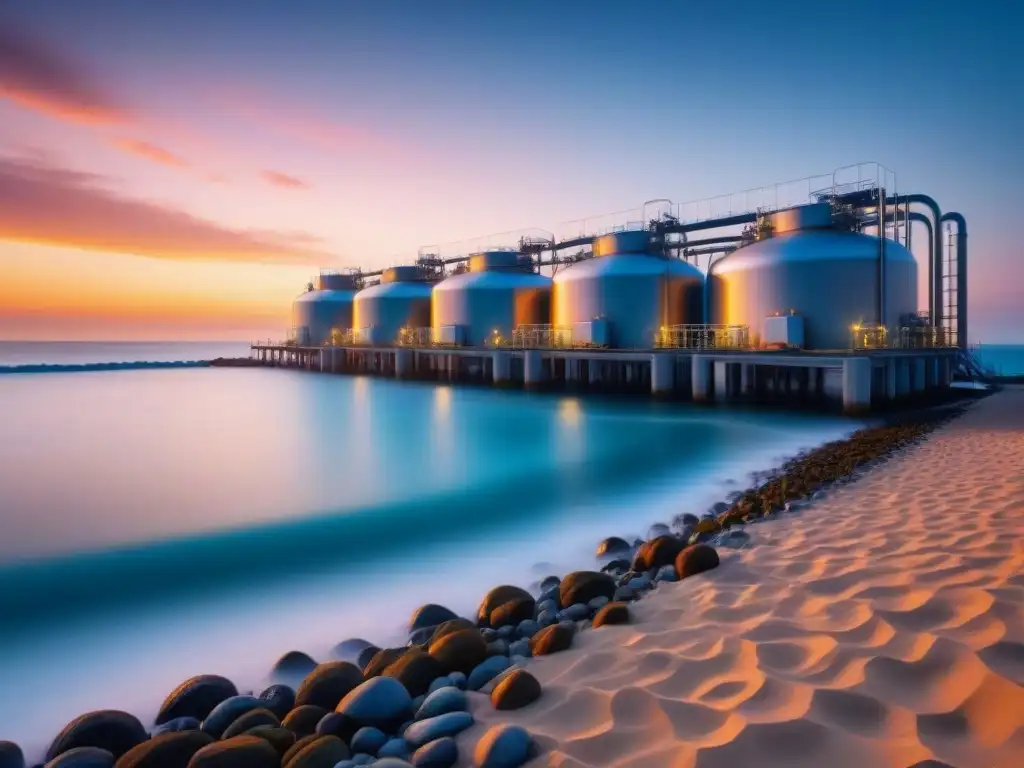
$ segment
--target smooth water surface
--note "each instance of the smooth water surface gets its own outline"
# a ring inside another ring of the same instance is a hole
[[[0,369],[10,367],[29,365],[83,365],[107,363],[152,362],[167,362],[209,360],[219,357],[248,357],[250,345],[246,342],[26,342],[0,341]]]
[[[982,366],[990,369],[998,375],[1011,376],[1024,375],[1024,345],[991,345],[981,344],[976,351],[977,357]]]
[[[438,601],[468,615],[489,587],[505,582],[526,586],[545,574],[594,565],[593,547],[604,536],[643,534],[650,523],[683,511],[701,511],[744,481],[748,472],[773,466],[782,457],[847,432],[856,425],[844,420],[735,413],[637,401],[585,399],[271,369],[197,369],[21,374],[0,378],[0,530],[0,736],[39,750],[67,720],[86,710],[115,706],[151,719],[165,693],[190,674],[227,673],[242,687],[259,687],[277,656],[294,648],[324,659],[331,645],[358,635],[380,643],[400,641],[408,613],[422,602]]]

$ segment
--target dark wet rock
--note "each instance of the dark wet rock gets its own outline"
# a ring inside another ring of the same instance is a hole
[[[298,651],[288,651],[274,665],[271,675],[273,679],[296,684],[302,680],[317,667],[317,662],[308,655]]]
[[[614,602],[608,604],[598,611],[593,620],[593,628],[598,628],[607,625],[627,624],[630,620],[630,616],[628,606],[623,602]]]
[[[646,537],[648,541],[662,536],[669,535],[671,531],[670,527],[663,523],[654,523],[648,530]]]
[[[378,650],[373,644],[366,640],[361,638],[351,638],[343,641],[334,646],[329,654],[331,659],[341,661],[348,661],[354,663],[361,668],[365,665],[359,663],[359,658],[362,653],[370,648]]]
[[[620,575],[630,569],[631,565],[631,560],[620,558],[611,561],[602,566],[600,570],[602,573],[606,573],[613,576]]]
[[[364,727],[355,733],[350,742],[350,746],[353,753],[364,753],[376,756],[381,748],[387,743],[388,739],[387,735],[379,729],[372,727]]]
[[[632,565],[633,571],[642,572],[673,564],[676,557],[685,545],[681,539],[670,535],[664,535],[648,541],[638,550]]]
[[[557,614],[558,621],[578,621],[583,620],[589,617],[591,612],[587,605],[581,603],[577,603],[564,609]]]
[[[496,630],[489,628],[484,628],[479,631],[481,635],[487,644],[499,638]]]
[[[616,581],[606,574],[590,571],[578,571],[568,574],[561,583],[559,600],[562,606],[570,606],[576,603],[586,603],[597,597],[604,596],[610,598],[614,593]]]
[[[224,700],[214,708],[204,720],[201,727],[202,731],[211,735],[216,739],[220,739],[226,728],[242,715],[247,712],[264,706],[260,699],[249,695],[237,695]]]
[[[349,757],[350,751],[343,741],[337,737],[332,735],[317,737],[295,752],[282,764],[282,768],[333,768],[339,762]]]
[[[415,719],[420,720],[427,719],[455,711],[467,711],[469,707],[468,696],[461,690],[454,687],[449,687],[434,692],[428,696],[416,712]]]
[[[475,747],[473,765],[477,768],[518,768],[529,760],[532,744],[532,740],[528,732],[519,725],[503,724],[493,726],[480,738]]]
[[[239,736],[232,739],[213,742],[197,751],[188,763],[188,768],[280,768],[280,756],[266,740],[253,736]]]
[[[490,681],[498,674],[509,667],[511,664],[510,660],[504,656],[494,656],[486,660],[479,665],[470,673],[467,683],[467,690],[474,691],[479,690]]]
[[[113,768],[116,759],[109,751],[95,747],[78,747],[63,753],[47,763],[45,768]]]
[[[745,531],[733,528],[716,536],[713,541],[714,545],[731,548],[742,548],[750,545],[750,535]]]
[[[516,669],[500,681],[491,691],[490,700],[496,710],[516,710],[526,706],[539,699],[542,693],[541,685],[534,676],[525,670]]]
[[[666,565],[659,568],[655,576],[655,582],[673,582],[678,581],[678,577],[676,573],[674,565]]]
[[[390,757],[372,762],[373,768],[414,768],[411,763],[399,758]]]
[[[434,604],[426,604],[414,611],[409,622],[408,629],[410,633],[416,630],[424,628],[435,627],[445,622],[458,618],[458,615],[446,607]]]
[[[559,585],[551,588],[551,589],[543,591],[540,595],[537,601],[538,605],[542,604],[549,600],[558,603],[560,590],[560,583]]]
[[[487,645],[477,629],[459,629],[432,641],[429,649],[430,655],[439,661],[443,667],[442,672],[451,672],[456,671],[468,674],[487,657]]]
[[[610,602],[610,598],[603,596],[592,599],[587,603],[587,607],[593,612],[598,611]]]
[[[332,735],[340,738],[344,741],[348,741],[358,728],[351,720],[341,713],[335,712],[328,712],[317,724],[314,733],[318,736]]]
[[[524,638],[514,642],[509,645],[509,658],[512,659],[517,656],[522,657],[529,657],[530,655],[529,638]]]
[[[24,756],[20,746],[13,742],[9,741],[0,741],[0,768],[25,768]]]
[[[337,706],[337,711],[345,715],[358,725],[375,727],[387,733],[412,715],[412,698],[407,690],[399,681],[389,677],[377,677],[363,683],[348,694]]]
[[[272,685],[261,692],[258,698],[260,705],[275,714],[279,719],[283,719],[295,707],[295,691],[289,686],[281,684]]]
[[[415,722],[404,732],[403,737],[408,745],[415,749],[437,739],[448,736],[453,736],[472,726],[474,722],[473,716],[468,712],[450,712],[445,714]]]
[[[621,556],[630,552],[632,548],[630,544],[622,538],[616,537],[610,537],[601,541],[598,545],[596,551],[596,556],[600,558]]]
[[[717,502],[710,507],[707,512],[707,516],[713,517],[717,517],[728,512],[732,505],[728,502]],[[696,525],[698,521],[696,520],[689,524]]]
[[[400,738],[392,738],[378,751],[377,756],[384,759],[393,758],[401,759],[409,755],[409,749],[404,739]],[[378,760],[378,766],[382,760]]]
[[[612,602],[617,602],[630,601],[636,598],[636,592],[628,586],[624,585],[618,587],[613,595]]]
[[[691,528],[697,524],[700,518],[696,515],[691,513],[682,513],[673,517],[673,528],[680,530],[684,528]]]
[[[424,628],[418,629],[410,633],[407,646],[417,646],[429,643],[432,637],[436,627],[426,627]]]
[[[271,712],[267,709],[262,707],[250,711],[243,714],[226,728],[220,738],[228,739],[245,733],[253,727],[262,726],[280,726],[280,720]]]
[[[308,704],[296,706],[282,721],[283,726],[294,733],[298,739],[314,734],[318,724],[328,712],[325,708],[315,705]]]
[[[364,670],[364,677],[366,668],[369,666],[375,656],[381,650],[375,646],[371,645],[361,651],[360,651],[354,662],[360,669]]]
[[[717,551],[712,547],[702,544],[697,544],[689,547],[681,552],[677,558],[675,565],[676,574],[680,579],[699,574],[719,566],[719,557]]]
[[[571,627],[564,624],[555,624],[541,630],[530,640],[530,649],[533,656],[541,656],[562,651],[571,647],[573,637],[575,633]]]
[[[448,670],[437,658],[421,650],[417,647],[409,650],[384,670],[383,676],[395,678],[405,686],[411,696],[415,697],[425,694],[434,680],[444,675]]]
[[[454,739],[446,736],[428,743],[419,748],[412,756],[411,761],[414,768],[453,768],[458,760],[458,748]]]
[[[487,644],[487,657],[500,656],[507,656],[509,652],[509,644],[507,640],[503,639],[498,639],[491,643]]]
[[[526,619],[518,624],[516,628],[516,636],[520,638],[528,639],[538,631],[540,627],[533,619]]]
[[[537,620],[539,627],[543,628],[557,622],[557,611],[546,610],[538,615]]]
[[[211,735],[194,730],[174,732],[166,732],[136,746],[124,754],[117,762],[117,768],[185,768],[196,752],[215,741]]]
[[[285,753],[281,759],[281,764],[285,766],[292,757],[299,753],[300,751],[320,737],[320,736],[314,733],[302,737],[295,740],[293,744]]]
[[[461,617],[443,623],[436,628],[431,638],[431,642],[435,642],[447,635],[466,629],[473,629],[479,631],[479,627],[470,620]]]
[[[508,625],[515,625],[524,620],[533,619],[536,603],[532,596],[514,598],[503,603],[492,611],[489,618],[490,626],[494,628],[502,628]]]
[[[400,658],[406,652],[407,648],[388,648],[377,651],[366,666],[362,669],[364,679],[369,679],[381,675],[385,669]]]
[[[509,640],[515,637],[515,625],[506,625],[497,629],[497,633],[498,639]]]
[[[332,711],[344,696],[364,680],[361,670],[353,664],[346,662],[328,662],[319,665],[303,680],[296,693],[296,706],[313,705]]]
[[[236,687],[229,679],[215,675],[200,675],[187,679],[171,692],[162,704],[154,723],[160,725],[174,719],[186,716],[195,718],[201,721],[222,701],[238,694]]]
[[[480,604],[477,614],[477,622],[482,626],[486,626],[490,619],[491,613],[500,606],[510,601],[521,598],[526,598],[532,601],[533,597],[527,591],[515,586],[501,585],[489,591]]]
[[[626,585],[635,592],[637,592],[648,589],[652,584],[651,578],[643,574],[635,576],[628,581]]]
[[[170,721],[160,726],[155,727],[151,732],[152,737],[165,733],[191,731],[196,731],[201,729],[201,724],[199,720],[191,717],[181,717]],[[0,762],[0,768],[2,767],[4,763]]]
[[[98,710],[79,716],[66,725],[51,744],[46,754],[46,760],[50,761],[62,753],[81,747],[95,747],[110,752],[116,759],[138,744],[150,738],[141,723],[136,717],[126,712],[115,710]]]
[[[284,727],[275,727],[268,725],[262,725],[249,729],[244,735],[249,735],[264,739],[273,746],[276,752],[283,757],[296,742],[296,735]]]
[[[447,687],[451,687],[455,684],[452,681],[450,676],[445,675],[437,678],[431,683],[427,691],[427,695],[428,695],[439,689]]]
[[[467,676],[461,672],[453,672],[448,674],[448,677],[454,686],[461,689],[465,688],[467,680]]]
[[[553,589],[557,589],[560,583],[560,578],[556,576],[550,575],[541,580],[540,585],[540,590],[542,593]]]
[[[337,765],[343,766],[347,763],[350,762],[353,768],[358,768],[359,766],[379,764],[374,756],[363,753],[353,754],[349,761],[343,761]]]

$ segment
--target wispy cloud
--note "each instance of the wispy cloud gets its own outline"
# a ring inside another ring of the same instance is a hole
[[[327,257],[319,240],[304,233],[279,233],[229,228],[158,203],[129,198],[109,189],[109,179],[33,161],[0,157],[0,240],[45,244],[166,259],[239,261],[312,265],[323,262]]]
[[[181,157],[161,147],[145,141],[129,139],[115,139],[112,143],[118,148],[125,152],[162,165],[178,168],[187,168],[191,165]]]
[[[307,183],[293,176],[272,170],[265,170],[261,172],[261,177],[269,183],[275,186],[288,189],[305,189],[309,187]]]
[[[69,60],[57,50],[0,21],[0,95],[26,108],[68,121],[89,124],[106,124],[127,122],[131,117],[129,110],[114,100],[85,70],[81,63]]]

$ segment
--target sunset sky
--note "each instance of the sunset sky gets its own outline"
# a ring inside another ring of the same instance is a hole
[[[1018,209],[1024,175],[1024,75],[1013,2],[979,2],[948,9],[933,2],[773,3],[389,2],[230,0],[82,0],[6,0],[0,7],[0,339],[245,339],[284,335],[290,302],[319,267],[356,266],[371,269],[413,259],[420,246],[533,227],[556,231],[560,222],[633,207],[658,196],[682,202],[817,174],[868,159],[896,171],[900,192],[924,192],[967,217],[970,229],[972,337],[983,342],[1024,341],[1024,277]]]

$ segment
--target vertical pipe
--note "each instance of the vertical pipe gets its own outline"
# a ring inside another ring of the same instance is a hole
[[[956,242],[957,258],[957,274],[956,279],[957,301],[957,345],[963,349],[968,348],[968,285],[967,274],[968,266],[967,241],[968,231],[966,221],[962,214],[955,212],[950,212],[941,217],[942,222],[950,221],[956,224],[957,230]]]
[[[878,192],[879,198],[879,253],[877,271],[877,321],[880,326],[884,326],[886,321],[885,314],[885,252],[886,230],[886,198],[884,189],[879,188]]]

